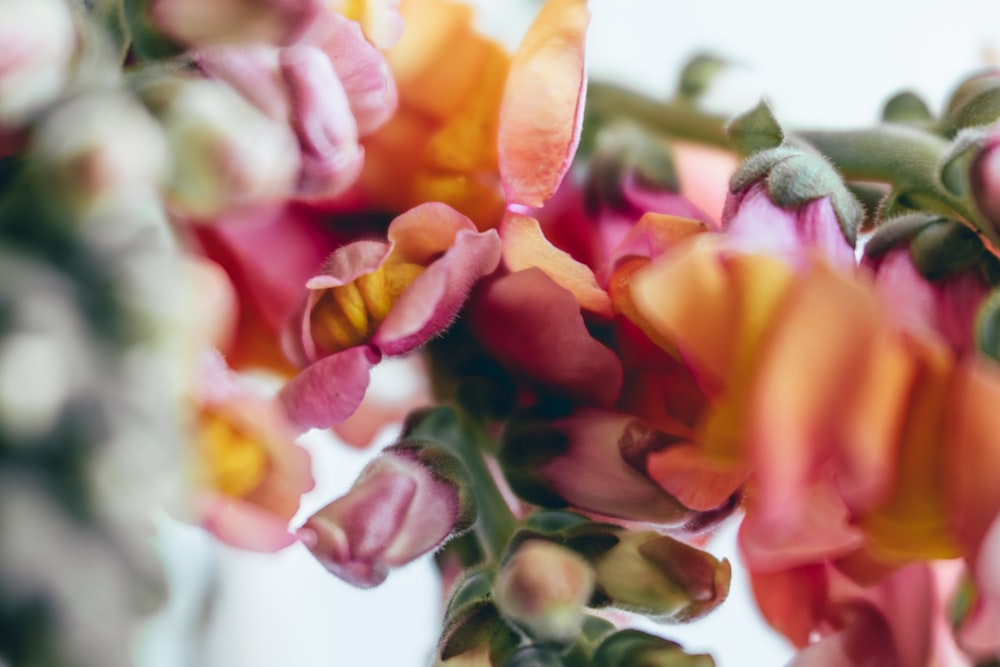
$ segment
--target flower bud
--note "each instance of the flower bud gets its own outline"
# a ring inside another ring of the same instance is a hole
[[[118,93],[96,93],[76,97],[52,111],[35,129],[31,151],[32,156],[44,174],[58,203],[85,217],[96,216],[143,198],[155,196],[165,180],[169,166],[168,148],[163,132],[152,116],[132,98]]]
[[[619,534],[619,543],[594,560],[598,590],[608,597],[613,605],[663,621],[688,621],[703,616],[720,604],[728,594],[732,567],[727,560],[719,561],[709,554],[672,538],[649,531],[640,532],[624,531]]]
[[[987,125],[1000,119],[1000,70],[993,69],[973,75],[957,87],[948,102],[941,123],[941,128],[946,136],[952,137],[964,128]]]
[[[366,467],[347,494],[331,503],[312,516],[299,531],[299,536],[320,562],[332,573],[351,584],[363,588],[378,586],[387,577],[390,568],[406,564],[443,543],[446,539],[467,529],[474,519],[474,510],[461,482],[459,464],[453,457],[424,443],[408,442],[389,447]]]
[[[862,264],[874,270],[876,286],[884,305],[896,323],[911,331],[931,331],[941,335],[957,353],[971,352],[974,344],[974,324],[977,314],[989,291],[983,263],[994,262],[975,233],[959,223],[930,217],[914,215],[899,219],[882,227],[866,245]]]
[[[72,16],[66,3],[61,0],[8,0],[0,4],[0,127],[21,125],[33,113],[52,101],[59,95],[69,78],[72,61],[77,51],[78,39]]]
[[[547,540],[534,539],[524,542],[504,564],[497,577],[494,592],[494,599],[501,613],[510,621],[526,630],[531,636],[543,642],[569,643],[581,633],[584,617],[584,607],[592,595],[594,584],[594,573],[587,561],[574,552]]]
[[[783,146],[753,154],[734,175],[730,183],[730,193],[722,217],[722,225],[730,244],[742,252],[766,252],[800,264],[806,254],[818,249],[834,266],[853,267],[855,263],[853,247],[863,214],[862,206],[847,189],[833,167],[822,158]]]
[[[643,447],[642,443],[668,437],[630,415],[597,409],[582,408],[562,418],[545,421],[528,419],[512,420],[504,432],[501,456],[509,483],[516,492],[530,502],[549,507],[570,506],[608,516],[638,521],[678,524],[688,520],[691,512],[623,458],[622,452]]]
[[[969,175],[969,181],[976,206],[984,217],[995,234],[1000,234],[1000,125],[983,140],[982,145],[971,161]]]
[[[210,218],[237,207],[265,204],[279,200],[293,192],[299,169],[299,149],[294,135],[287,125],[269,118],[224,83],[202,79],[171,77],[148,82],[139,92],[161,121],[167,134],[174,160],[174,171],[166,192],[169,205],[180,214],[200,218]]]

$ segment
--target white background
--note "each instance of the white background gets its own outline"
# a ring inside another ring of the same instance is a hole
[[[590,73],[666,97],[674,88],[679,67],[692,53],[708,50],[742,65],[727,81],[731,95],[715,102],[734,111],[750,106],[764,92],[780,120],[793,126],[848,126],[873,123],[886,96],[905,87],[922,93],[937,111],[959,78],[996,60],[1000,47],[1000,2],[993,0],[910,1],[848,0],[820,3],[789,0],[695,0],[683,3],[653,0],[591,0]],[[418,667],[428,664],[439,624],[438,590],[432,566],[427,558],[392,574],[386,584],[376,591],[357,591],[331,577],[299,547],[274,556],[247,555],[216,546],[198,531],[164,521],[159,541],[174,584],[173,604],[152,624],[140,643],[140,667],[194,667],[193,657],[184,654],[196,628],[206,634],[206,667],[360,667],[373,666]],[[712,651],[719,667],[782,665],[789,658],[788,648],[756,616],[740,566],[735,566],[732,596],[713,616],[692,626],[659,628],[691,649]],[[314,510],[345,490],[367,458],[314,434],[306,439],[313,453],[319,486],[306,502],[305,511]],[[479,0],[482,27],[513,48],[538,5],[510,0]],[[709,549],[734,559],[733,530],[725,530]],[[192,614],[213,588],[219,593],[212,615]]]

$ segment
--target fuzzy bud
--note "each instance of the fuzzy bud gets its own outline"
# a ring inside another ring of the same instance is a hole
[[[678,622],[692,620],[705,615],[719,605],[728,595],[731,573],[730,563],[725,560],[719,561],[709,554],[672,538],[649,531],[641,532],[622,531],[617,544],[597,558],[594,563],[598,588],[616,606],[652,617],[658,620]]]
[[[469,498],[464,491],[458,462],[451,456],[424,443],[408,442],[388,448],[365,468],[348,493],[325,507],[308,519],[298,535],[318,560],[332,573],[351,584],[363,588],[375,587],[385,580],[391,568],[406,564],[440,545],[449,538],[467,529],[474,519],[474,511]]]
[[[534,637],[542,642],[569,643],[581,633],[584,617],[584,608],[591,596],[594,584],[594,573],[586,560],[572,551],[546,540],[534,539],[523,543],[504,564],[497,577],[494,593],[494,598],[500,611],[508,620],[525,629]]]

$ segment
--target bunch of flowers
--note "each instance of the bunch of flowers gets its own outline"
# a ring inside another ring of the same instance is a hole
[[[891,98],[877,126],[824,132],[783,127],[764,103],[730,120],[702,111],[701,98],[720,63],[699,57],[684,70],[675,99],[663,102],[586,78],[586,0],[547,0],[513,54],[476,31],[471,8],[451,0],[93,0],[2,0],[0,18],[0,665],[128,665],[132,627],[163,594],[147,534],[158,506],[237,548],[269,553],[302,543],[331,574],[359,587],[377,587],[396,568],[434,551],[445,601],[435,664],[458,667],[712,665],[673,641],[628,627],[634,614],[673,624],[699,619],[726,601],[733,566],[709,553],[714,529],[739,521],[739,545],[762,616],[798,649],[792,665],[990,665],[1000,661],[1000,277],[1000,75],[989,71],[963,81],[939,116],[910,93]],[[374,457],[351,488],[305,520],[292,522],[314,481],[310,456],[295,440],[309,429],[331,429],[353,446],[366,447],[378,429],[396,424],[399,438]],[[391,405],[368,393],[370,373],[384,358],[420,358],[428,389]],[[263,373],[278,389],[269,393],[247,377]]]

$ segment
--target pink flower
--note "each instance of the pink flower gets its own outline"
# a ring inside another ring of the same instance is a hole
[[[385,580],[391,568],[404,565],[440,545],[450,536],[467,530],[474,518],[474,509],[454,476],[457,472],[458,461],[428,445],[403,442],[387,449],[366,467],[347,494],[329,504],[312,516],[298,532],[300,538],[323,565],[332,573],[351,584],[363,588],[376,587]]]
[[[189,433],[193,447],[190,457],[192,465],[192,504],[199,522],[223,542],[242,548],[257,551],[275,551],[293,544],[297,539],[288,531],[288,523],[298,509],[301,495],[313,488],[309,454],[294,443],[295,436],[284,419],[280,406],[272,400],[260,398],[241,387],[216,353],[205,353],[204,367],[191,417]]]
[[[329,258],[325,272],[308,281],[309,292],[300,325],[289,337],[288,353],[306,367],[280,393],[292,422],[302,428],[333,426],[351,414],[364,396],[371,367],[384,355],[400,355],[410,352],[449,326],[463,304],[473,283],[496,268],[500,258],[500,243],[495,231],[478,232],[470,220],[444,204],[427,203],[402,214],[389,225],[387,241],[361,240],[339,247]]]
[[[188,46],[256,41],[278,44],[284,44],[294,41],[324,9],[321,0],[216,0],[210,3],[199,0],[145,0],[142,12],[147,14],[152,25],[172,40]]]

